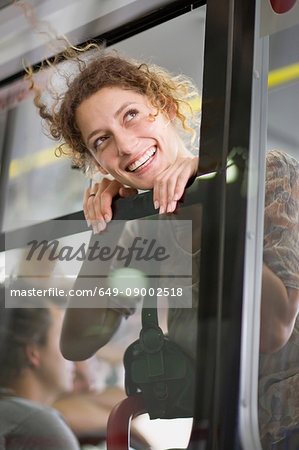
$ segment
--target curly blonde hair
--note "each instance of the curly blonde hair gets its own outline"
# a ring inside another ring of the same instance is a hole
[[[193,82],[183,75],[173,76],[160,67],[139,62],[122,56],[114,50],[110,51],[103,49],[96,44],[91,43],[81,50],[71,47],[52,62],[46,61],[42,68],[51,67],[65,80],[64,92],[59,94],[59,90],[51,81],[47,89],[54,101],[51,106],[43,100],[44,96],[42,90],[35,81],[32,69],[27,69],[27,78],[31,83],[30,87],[35,93],[34,102],[49,131],[51,137],[60,142],[59,146],[56,150],[57,157],[63,154],[69,155],[77,166],[86,170],[91,166],[91,156],[83,141],[81,133],[76,122],[76,110],[83,101],[104,87],[118,87],[128,90],[132,90],[147,97],[157,111],[166,114],[170,100],[176,107],[176,116],[183,131],[190,132],[193,138],[200,119],[195,115],[188,101],[193,98],[199,96],[198,91]],[[63,69],[63,65],[58,64],[62,59],[74,63],[77,69],[76,77],[71,73],[67,74]]]

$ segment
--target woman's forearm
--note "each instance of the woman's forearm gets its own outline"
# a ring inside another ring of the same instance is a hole
[[[118,328],[121,322],[122,316],[119,312],[109,308],[68,308],[65,315],[60,344],[62,354],[67,359],[74,361],[78,361],[86,359],[93,355],[96,351],[108,342]]]
[[[292,332],[298,311],[299,299],[299,291],[295,289],[286,288],[282,281],[278,278],[266,264],[263,264],[262,285],[261,312],[260,345],[260,351],[263,353],[272,353],[281,349],[287,342]]]

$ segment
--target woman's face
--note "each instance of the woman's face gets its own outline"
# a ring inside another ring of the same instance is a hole
[[[52,322],[49,328],[46,344],[40,347],[40,356],[38,373],[44,389],[47,394],[50,398],[54,399],[63,393],[68,392],[73,389],[74,373],[74,365],[71,361],[65,360],[60,351],[59,341],[63,322],[64,313],[61,309],[55,308],[50,308],[50,311]]]
[[[126,185],[141,189],[152,189],[155,177],[172,165],[180,154],[186,153],[178,134],[171,122],[176,113],[174,108],[170,107],[169,120],[164,114],[160,113],[151,105],[147,97],[130,90],[126,90],[116,87],[108,87],[100,90],[81,103],[76,112],[76,120],[84,141],[102,172],[111,174],[115,179]]]

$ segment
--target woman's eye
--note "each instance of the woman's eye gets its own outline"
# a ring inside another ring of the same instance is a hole
[[[107,138],[107,136],[102,136],[98,138],[94,141],[93,146],[95,150],[98,150],[101,145]]]
[[[135,117],[137,116],[138,112],[137,110],[132,110],[128,111],[125,115],[125,121],[129,122],[130,121]]]

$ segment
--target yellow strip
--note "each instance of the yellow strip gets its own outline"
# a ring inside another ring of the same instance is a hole
[[[190,99],[188,103],[189,103],[191,107],[194,112],[199,112],[201,111],[201,107],[202,101],[201,97],[197,97],[197,98]]]
[[[268,88],[270,89],[278,86],[295,80],[299,78],[299,63],[296,63],[291,65],[287,66],[274,70],[270,71],[268,77]]]
[[[21,158],[16,158],[11,161],[9,169],[9,178],[13,179],[23,174],[32,171],[30,170],[41,168],[49,165],[54,163],[59,160],[57,159],[54,153],[56,147],[52,147],[47,149],[39,151]]]

